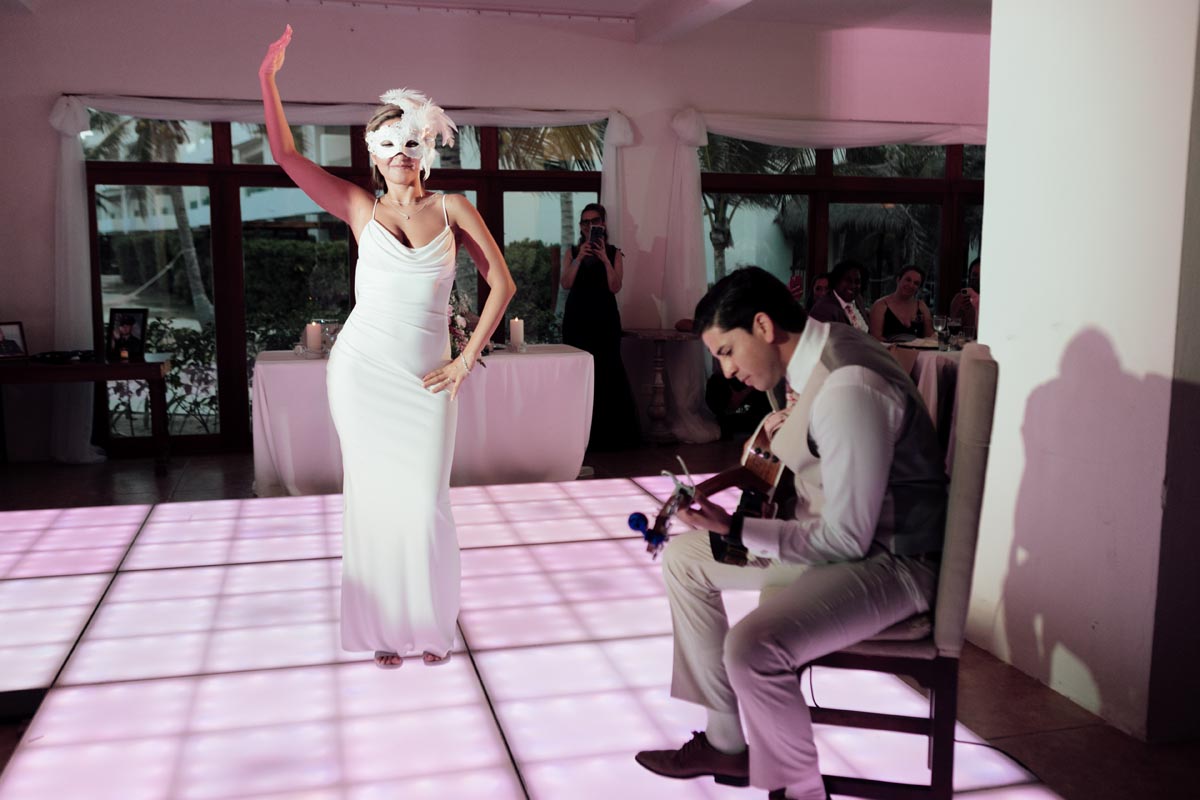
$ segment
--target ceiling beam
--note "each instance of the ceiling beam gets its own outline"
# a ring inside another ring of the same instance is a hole
[[[636,40],[640,43],[665,43],[679,38],[751,2],[751,0],[654,0],[640,11],[636,19]]]

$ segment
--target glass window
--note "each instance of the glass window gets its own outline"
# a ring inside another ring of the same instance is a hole
[[[252,373],[254,359],[262,350],[289,350],[299,341],[305,324],[316,319],[339,323],[344,322],[349,312],[348,228],[342,221],[323,211],[298,188],[242,188],[241,193],[242,241],[248,373]]]
[[[479,272],[474,260],[466,247],[461,245],[457,248],[456,259],[456,275],[454,289],[458,305],[458,310],[477,314],[479,309],[478,296]],[[451,191],[446,194],[457,194],[465,196],[474,206],[477,202],[477,193],[473,191]]]
[[[808,233],[808,197],[804,195],[705,193],[703,197],[707,280],[712,283],[734,270],[747,265],[760,266],[787,283],[795,273],[804,281],[807,275]]]
[[[945,148],[941,146],[895,145],[884,145],[872,147],[834,149],[833,154],[833,167],[835,176],[938,178],[945,176]]]
[[[147,308],[149,318],[145,334],[145,352],[172,352],[172,367],[168,380],[167,396],[170,434],[215,433],[219,431],[211,253],[211,230],[206,187],[182,186],[96,185],[99,268],[104,322],[108,323],[113,308]],[[142,382],[109,382],[109,433],[117,438],[151,435],[147,387]],[[193,208],[190,200],[204,199]]]
[[[90,129],[80,134],[86,159],[103,161],[190,163],[213,163],[213,153],[211,124],[207,122],[142,119],[89,109]]]
[[[966,262],[963,266],[963,279],[965,283],[969,278],[969,265],[981,256],[983,204],[972,204],[964,207],[964,221],[962,230],[965,235],[966,245]]]
[[[832,203],[829,212],[829,267],[843,260],[855,260],[864,266],[862,294],[868,304],[894,291],[896,274],[905,266],[916,265],[927,274],[919,297],[935,310],[938,293],[941,211],[940,205],[878,203],[846,204]]]
[[[802,175],[815,174],[816,152],[811,148],[793,148],[771,145],[708,133],[708,145],[699,149],[701,172],[751,174]]]
[[[986,146],[982,145],[964,145],[964,154],[963,173],[964,177],[972,179],[983,179],[984,175],[986,155]]]
[[[325,166],[340,166],[347,167],[351,165],[351,155],[350,130],[348,126],[303,125],[290,127],[298,151],[315,163]],[[231,123],[232,155],[234,164],[274,164],[267,139],[265,124]]]
[[[587,125],[499,129],[499,161],[501,169],[534,170],[598,171],[602,168],[602,155],[604,135],[607,124],[606,120]]]
[[[438,160],[434,163],[433,168],[452,169],[481,169],[479,130],[474,126],[465,125],[458,128],[453,147],[442,145],[439,137],[437,146]]]
[[[504,197],[505,230],[504,235],[505,256],[518,290],[507,312],[510,317],[519,317],[525,320],[525,338],[530,343],[561,342],[561,322],[567,291],[562,289],[559,281],[562,253],[567,252],[579,239],[579,218],[584,205],[598,201],[596,192],[555,193],[505,192]],[[610,242],[619,247],[620,242]]]

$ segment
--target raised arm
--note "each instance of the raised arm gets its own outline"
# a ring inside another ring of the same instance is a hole
[[[322,208],[350,225],[355,236],[369,218],[373,201],[372,195],[360,186],[332,175],[298,152],[283,109],[276,83],[275,76],[284,63],[286,49],[292,38],[292,29],[289,24],[281,38],[269,46],[259,71],[259,75],[268,139],[273,158],[300,189]]]

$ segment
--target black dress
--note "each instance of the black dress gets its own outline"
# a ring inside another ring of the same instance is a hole
[[[882,335],[885,342],[897,336],[910,335],[916,338],[923,338],[925,334],[925,326],[923,313],[919,306],[911,324],[907,326],[893,313],[890,307],[885,304],[885,311],[882,329]]]
[[[594,399],[588,450],[617,449],[636,445],[640,440],[638,420],[631,389],[620,354],[621,324],[616,299],[608,284],[606,267],[599,258],[588,256],[582,259],[565,304],[562,330],[564,343],[591,353],[594,361]],[[618,250],[614,245],[605,245],[610,262],[615,261]],[[571,247],[572,260],[578,255],[579,245]]]

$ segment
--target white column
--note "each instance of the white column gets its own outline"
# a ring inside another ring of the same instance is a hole
[[[1198,0],[1158,0],[1150,6],[1138,0],[993,0],[982,286],[981,333],[1000,364],[1000,384],[968,637],[1128,732],[1146,737],[1154,643],[1174,617],[1160,606],[1160,546],[1164,538],[1164,489],[1179,331],[1180,283],[1185,238],[1198,227],[1185,216],[1197,47]]]

